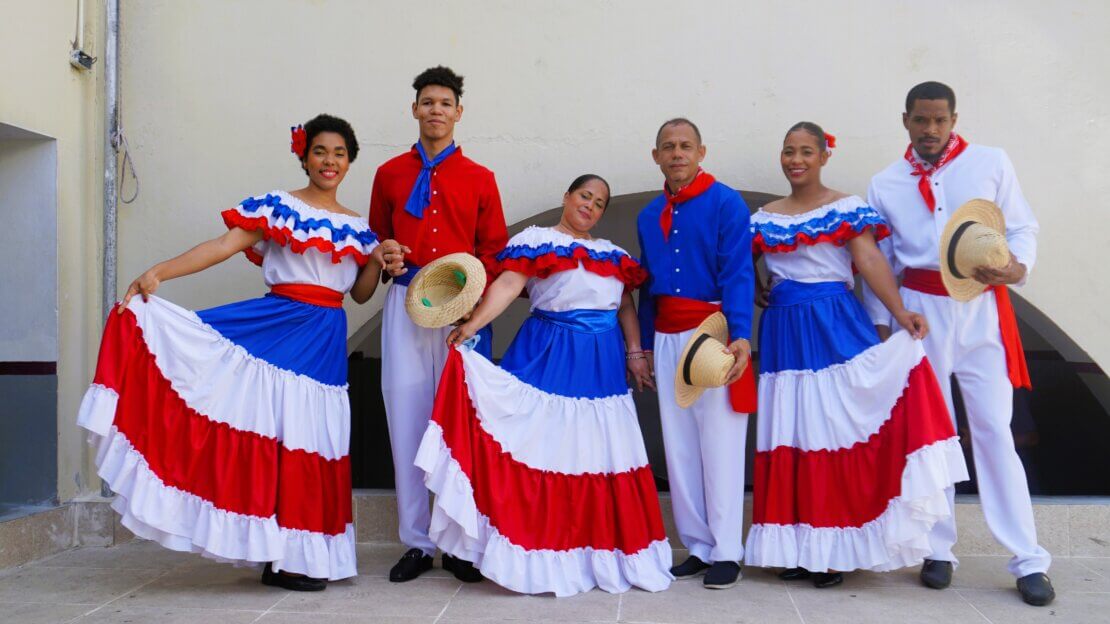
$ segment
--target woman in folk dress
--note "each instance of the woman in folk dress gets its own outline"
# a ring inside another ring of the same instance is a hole
[[[341,306],[345,291],[363,303],[378,284],[385,249],[400,250],[392,240],[380,245],[363,218],[340,205],[335,192],[358,153],[358,143],[348,122],[322,114],[293,132],[293,149],[308,177],[308,186],[292,192],[276,191],[250,198],[221,214],[229,232],[149,269],[134,281],[106,325],[94,381],[81,406],[78,422],[96,442],[98,473],[117,495],[112,505],[132,532],[171,549],[236,563],[265,564],[262,582],[300,591],[323,590],[327,582],[356,575],[349,459],[350,413],[346,385],[346,316]],[[202,271],[240,252],[260,266],[270,294],[194,313],[153,295],[163,281]]]
[[[814,124],[805,121],[789,129],[779,158],[792,194],[769,204],[752,216],[753,247],[765,257],[772,284],[760,323],[760,376],[754,487],[753,525],[747,537],[746,562],[750,565],[787,568],[780,576],[788,580],[811,578],[819,588],[840,584],[843,570],[888,570],[920,563],[930,551],[927,535],[932,525],[949,514],[944,488],[968,478],[963,456],[939,386],[919,340],[928,330],[925,318],[904,308],[892,272],[875,243],[890,232],[880,215],[859,198],[823,186],[819,173],[830,157],[830,137]],[[853,265],[876,292],[903,330],[881,344],[853,291]]]

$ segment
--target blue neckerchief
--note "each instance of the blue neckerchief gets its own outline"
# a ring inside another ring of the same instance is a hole
[[[421,143],[417,141],[415,147],[422,161],[422,168],[416,180],[405,206],[405,211],[418,219],[422,219],[424,211],[431,202],[431,177],[433,169],[456,151],[457,147],[453,142],[432,160],[429,159]]]

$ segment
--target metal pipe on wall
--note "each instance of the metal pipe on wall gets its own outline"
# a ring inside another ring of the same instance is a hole
[[[103,230],[103,266],[102,299],[104,319],[106,319],[116,301],[117,219],[117,144],[119,115],[118,96],[118,51],[119,7],[118,0],[105,0],[106,13],[105,66],[105,122],[103,152],[104,180],[103,193],[104,207]]]
[[[117,296],[117,144],[119,115],[118,88],[118,57],[119,5],[118,0],[105,0],[106,28],[104,59],[105,77],[105,119],[103,153],[104,180],[103,191],[103,248],[102,301],[103,321],[110,314]],[[111,497],[112,493],[107,484],[102,482],[101,489],[102,495]]]

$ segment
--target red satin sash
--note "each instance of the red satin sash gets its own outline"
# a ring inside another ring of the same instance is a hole
[[[994,286],[985,286],[984,290],[991,289],[995,294],[1001,338],[1005,352],[1009,380],[1015,388],[1023,387],[1031,390],[1031,382],[1020,336],[1016,317],[1009,294],[1009,290],[1004,284]],[[908,268],[904,271],[902,286],[912,290],[938,296],[948,296],[939,271]]]
[[[657,296],[655,299],[657,310],[655,325],[656,330],[665,333],[678,333],[694,329],[706,318],[721,309],[721,305],[688,298],[668,296]],[[757,409],[757,391],[754,367],[750,359],[740,378],[729,386],[730,403],[733,410],[739,413],[754,413]]]
[[[273,294],[301,302],[324,307],[338,308],[342,307],[344,293],[339,292],[319,285],[289,283],[291,284],[278,284],[270,287]]]

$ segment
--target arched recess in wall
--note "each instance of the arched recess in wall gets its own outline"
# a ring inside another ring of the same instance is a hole
[[[1019,453],[1026,467],[1033,493],[1048,495],[1110,495],[1110,380],[1079,346],[1040,311],[1019,296],[1013,296],[1035,391],[1016,393],[1013,428]],[[392,488],[393,470],[380,388],[380,336],[381,312],[377,313],[351,337],[352,467],[355,487]],[[614,196],[594,235],[613,241],[634,255],[639,253],[636,231],[636,215],[659,191]],[[634,393],[648,454],[660,488],[667,489],[665,459],[656,400],[654,393]],[[529,312],[526,298],[517,300],[494,324],[494,357],[499,358]],[[559,221],[560,208],[553,208],[510,226],[510,236],[530,225],[553,225]],[[780,196],[750,191],[741,192],[752,211]],[[749,459],[748,482],[755,435],[755,418],[750,419],[747,454]],[[961,404],[957,403],[957,418],[962,429],[966,427]],[[962,485],[961,492],[975,492],[974,482]],[[969,442],[964,448],[971,464]],[[758,362],[758,342],[754,345]]]

